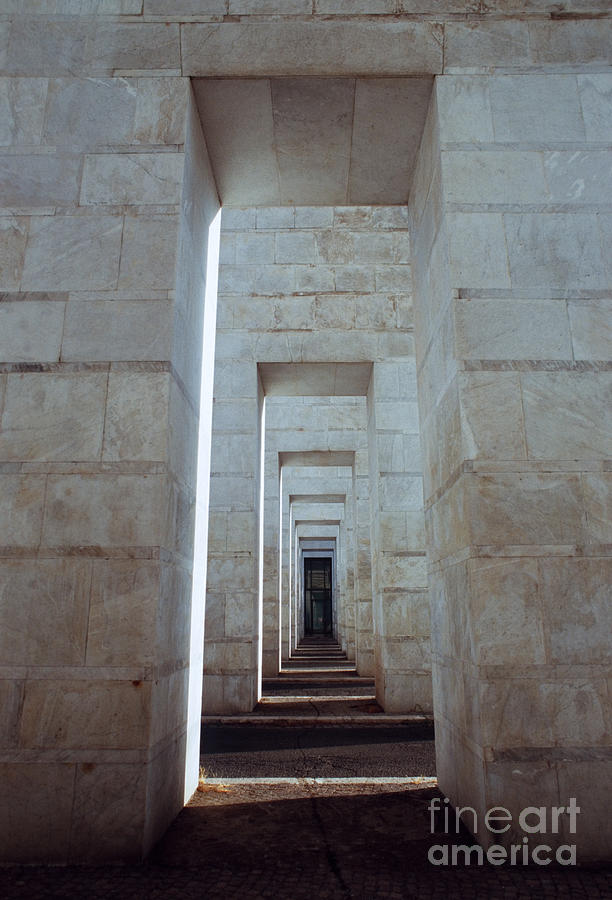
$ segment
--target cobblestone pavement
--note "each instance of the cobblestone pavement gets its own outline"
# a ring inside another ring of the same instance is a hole
[[[438,791],[430,786],[388,784],[364,785],[294,784],[213,786],[205,783],[142,866],[91,868],[17,868],[0,870],[0,896],[5,900],[38,900],[44,898],[81,898],[107,900],[134,898],[161,900],[280,898],[284,900],[370,900],[374,898],[417,898],[527,900],[531,898],[612,898],[612,868],[488,866],[433,867],[426,858],[429,845],[446,840],[442,834],[431,835],[428,802]]]

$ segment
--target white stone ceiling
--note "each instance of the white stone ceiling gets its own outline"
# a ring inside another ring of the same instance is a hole
[[[227,207],[293,205],[390,205],[407,203],[416,158],[427,111],[432,84],[432,77],[362,78],[282,77],[247,79],[194,78],[194,90],[222,204]]]

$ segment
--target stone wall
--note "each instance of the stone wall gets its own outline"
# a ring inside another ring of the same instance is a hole
[[[260,601],[253,573],[258,564],[253,532],[242,538],[233,522],[240,517],[241,527],[256,529],[252,482],[259,463],[259,448],[254,438],[258,413],[253,394],[260,364],[265,389],[271,390],[272,431],[265,449],[267,481],[264,504],[271,502],[264,577],[264,632],[268,629],[273,646],[266,651],[266,673],[276,659],[278,542],[274,534],[279,465],[274,455],[281,451],[352,451],[364,448],[364,396],[368,387],[362,372],[334,365],[379,362],[390,357],[413,357],[411,305],[410,256],[405,207],[268,207],[225,210],[222,220],[215,387],[207,644],[212,647],[205,663],[204,708],[212,712],[250,710],[257,698],[257,628],[253,625]],[[366,590],[362,595],[363,650],[374,651],[364,632],[371,628],[367,605],[370,599]],[[380,425],[381,464],[388,465],[384,451],[395,438],[382,434],[389,429],[383,415]],[[285,423],[278,420],[277,399],[290,395],[291,411]],[[361,403],[340,403],[341,395],[361,394]],[[323,406],[317,395],[332,395]],[[355,643],[353,610],[350,643]],[[393,396],[386,405],[398,402]]]
[[[608,174],[611,16],[607,0],[496,2],[466,4],[414,0],[201,0],[7,0],[0,15],[0,292],[0,485],[3,499],[1,669],[3,798],[0,845],[6,859],[60,861],[140,857],[177,806],[183,774],[182,737],[187,645],[185,618],[167,613],[186,604],[191,537],[198,333],[176,290],[175,261],[181,217],[202,235],[216,205],[206,167],[183,189],[189,76],[450,76],[430,121],[412,201],[418,306],[419,390],[429,514],[438,682],[436,713],[443,789],[468,803],[513,802],[523,788],[511,777],[515,765],[545,786],[554,771],[560,790],[543,790],[543,803],[576,794],[589,813],[583,856],[606,855],[609,715],[602,696],[609,651],[605,579],[610,516],[606,496],[609,456],[601,407],[609,352]],[[365,342],[282,336],[280,362],[338,358],[379,360],[411,355],[410,336],[396,329]],[[355,457],[358,547],[365,547],[364,463]],[[201,293],[201,257],[181,251],[181,264],[193,272],[194,298]],[[241,399],[240,367],[229,354],[227,382]],[[156,758],[167,773],[168,794],[156,791]],[[210,199],[199,213],[185,202],[204,190]],[[441,149],[435,133],[439,116],[445,132]]]
[[[516,814],[524,805],[562,806],[577,796],[582,812],[579,830],[592,858],[610,854],[609,837],[599,828],[602,801],[598,786],[608,779],[611,728],[608,705],[610,544],[608,463],[612,448],[609,340],[611,272],[609,264],[610,216],[600,201],[610,183],[610,75],[461,76],[438,79],[423,143],[412,202],[419,392],[426,463],[425,491],[430,555],[437,754],[441,787],[454,802],[484,810],[502,802]],[[566,834],[546,836],[551,843],[575,840]]]
[[[83,80],[72,78],[2,81],[6,149],[0,163],[3,186],[0,328],[0,486],[3,498],[1,573],[2,692],[6,705],[2,768],[8,809],[20,810],[3,825],[2,852],[7,858],[62,860],[142,855],[183,804],[185,773],[195,454],[197,447],[204,270],[201,251],[218,204],[199,124],[186,80],[162,77]],[[102,811],[94,801],[102,795],[112,798]],[[46,822],[41,834],[34,822]]]

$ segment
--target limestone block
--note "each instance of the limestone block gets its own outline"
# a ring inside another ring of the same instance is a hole
[[[81,372],[68,374],[35,373],[8,375],[0,439],[0,460],[98,460],[100,456],[106,397],[107,374]]]
[[[321,294],[315,299],[314,306],[315,324],[317,328],[355,329],[356,324],[355,299],[349,295],[343,296],[336,294]]]
[[[493,560],[469,560],[469,574],[471,587],[469,612],[471,625],[470,631],[471,653],[473,662],[478,665],[535,665],[547,662],[545,645],[543,616],[538,595],[538,564],[536,560],[512,559],[497,559]]]
[[[429,638],[430,632],[430,616],[428,596],[427,592],[420,594],[412,593],[406,595],[389,593],[384,595],[383,604],[383,612],[384,624],[382,633],[391,636],[409,635],[415,637]]]
[[[566,309],[564,303],[552,301],[486,300],[473,299],[468,302],[460,301],[455,304],[457,355],[462,358],[489,359],[571,359],[571,343]]]
[[[250,264],[256,264],[261,265],[268,264],[272,264],[276,261],[282,262],[285,261],[290,262],[293,260],[275,260],[275,235],[271,233],[247,233],[239,234],[235,234],[235,262],[238,266]]]
[[[453,213],[448,215],[448,226],[450,249],[451,278],[454,286],[465,288],[475,287],[506,288],[510,287],[510,279],[506,247],[506,241],[502,216],[496,213]],[[520,248],[524,254],[524,245]]]
[[[53,154],[31,155],[16,155],[0,156],[0,192],[3,207],[40,207],[60,205],[67,207],[76,205],[78,199],[80,172],[82,163],[80,157],[66,154]]]
[[[257,524],[253,516],[250,512],[231,511],[227,513],[226,547],[228,551],[244,549],[246,547],[255,546],[257,539]]]
[[[169,301],[143,300],[110,301],[100,300],[85,303],[77,302],[68,304],[62,348],[62,359],[67,360],[167,360],[170,355],[171,323],[172,308]]]
[[[601,248],[597,217],[593,214],[577,213],[572,215],[554,214],[543,215],[533,214],[518,215],[504,214],[504,221],[507,238],[509,263],[513,286],[535,289],[542,287],[569,290],[591,289],[595,290],[607,287],[609,280]]]
[[[350,265],[343,265],[334,267],[335,278],[334,281],[336,292],[359,292],[370,293],[376,290],[385,290],[384,286],[378,283],[376,279],[378,271],[370,266]],[[391,267],[383,267],[387,269]]]
[[[397,5],[395,0],[355,0],[323,0],[316,0],[316,11],[320,14],[337,14],[344,15],[367,14],[395,14]]]
[[[525,20],[510,19],[503,21],[488,22],[478,21],[466,23],[460,22],[449,22],[445,24],[445,51],[444,72],[486,71],[492,68],[524,68],[529,66],[531,62],[528,24]]]
[[[251,15],[282,14],[283,16],[294,15],[310,15],[312,12],[312,4],[311,0],[268,0],[229,0],[229,15]]]
[[[224,208],[222,210],[222,232],[233,231],[247,231],[256,228],[257,215],[263,211],[254,207],[242,208]],[[294,220],[292,214],[291,219],[292,225]]]
[[[423,503],[422,488],[422,479],[416,476],[394,474],[380,476],[380,497],[381,509],[388,510],[417,510],[421,508]]]
[[[162,504],[165,478],[155,475],[105,475],[92,475],[48,476],[42,543],[47,546],[76,545],[129,546],[154,546],[160,544]]]
[[[6,216],[8,217],[0,217],[0,289],[4,291],[14,291],[19,289],[23,267],[28,231],[28,221],[26,217]]]
[[[244,475],[252,474],[257,467],[256,447],[253,446],[253,436],[249,434],[218,434],[214,436],[212,447],[211,472],[222,472],[227,475],[233,474]]]
[[[34,861],[45,863],[65,863],[68,858],[74,782],[74,766],[66,763],[5,763],[0,763],[0,774],[4,788],[4,800],[0,813],[0,851],[2,860],[9,863],[22,862],[29,865]],[[32,847],[32,836],[36,833],[36,846]]]
[[[513,754],[514,758],[509,760],[503,758],[485,763],[489,801],[483,805],[483,813],[478,815],[483,834],[479,835],[484,844],[499,840],[489,832],[485,837],[482,816],[486,808],[490,808],[502,798],[508,798],[506,807],[512,816],[513,822],[505,836],[513,843],[520,843],[525,835],[518,823],[520,813],[529,806],[541,803],[547,810],[547,823],[550,827],[550,816],[548,812],[552,804],[565,805],[573,794],[573,790],[563,794],[559,793],[557,769],[558,763],[551,761],[547,752],[543,749],[526,758],[521,753]],[[543,840],[550,846],[564,841],[561,835],[565,829],[563,823],[565,816],[560,816],[559,835],[549,832],[545,835],[530,835],[528,839],[532,846]],[[579,816],[578,821],[579,834],[582,834],[581,823]]]
[[[255,502],[255,479],[251,477],[239,477],[235,475],[224,477],[213,473],[210,486],[210,508],[218,510],[226,510],[230,512],[245,510],[253,510]]]
[[[585,498],[588,534],[590,539],[605,544],[612,542],[612,476],[610,472],[600,474],[583,474],[583,487]]]
[[[585,151],[579,152],[555,151],[544,154],[544,167],[551,200],[555,202],[572,203],[588,203],[599,204],[603,192],[607,193],[612,187],[612,161],[609,151]]]
[[[31,76],[62,75],[69,76],[76,72],[85,70],[92,28],[91,20],[73,18],[65,19],[43,16],[17,16],[8,24],[8,40],[3,74]]]
[[[137,96],[132,139],[134,143],[151,144],[181,144],[185,142],[185,130],[186,112],[189,95],[189,80],[172,76],[162,77],[147,77],[137,79]]]
[[[148,23],[117,23],[97,21],[89,46],[85,69],[94,74],[105,74],[119,70],[181,70],[179,25],[167,23],[158,24]]]
[[[612,454],[612,426],[609,415],[612,399],[612,373],[560,373],[523,373],[521,377],[527,446],[530,457],[567,459],[576,458],[602,458],[609,459]]]
[[[104,433],[103,459],[112,460],[130,459],[163,460],[167,458],[167,424],[169,393],[169,376],[166,372],[148,373],[110,373],[108,380],[108,395]]]
[[[302,296],[294,298],[284,298],[273,303],[272,310],[273,320],[270,327],[276,330],[312,330],[315,326],[315,299],[310,297]]]
[[[241,432],[255,434],[257,426],[258,405],[256,398],[224,399],[215,398],[213,412],[213,432]]]
[[[517,373],[486,372],[462,373],[459,378],[462,425],[462,457],[469,459],[481,457],[500,459],[521,459],[526,457],[525,433],[519,376]]]
[[[28,15],[61,15],[70,16],[113,15],[139,15],[142,10],[142,0],[6,0],[2,12],[11,12],[24,13]]]
[[[25,546],[36,547],[40,542],[40,537],[43,511],[45,476],[25,476],[13,474],[1,474],[0,479],[1,491],[3,499],[2,512],[2,525],[1,530],[3,546]]]
[[[395,674],[387,672],[385,676],[385,687],[383,704],[386,714],[403,713],[410,711],[432,713],[432,684],[430,675],[410,672],[409,678],[404,674]]]
[[[383,551],[381,555],[380,577],[384,587],[394,591],[402,588],[411,590],[420,588],[427,589],[427,565],[425,557],[406,556],[390,552]]]
[[[338,273],[342,273],[345,270],[319,265],[295,265],[295,289],[297,293],[306,293],[322,292],[324,293],[333,292],[337,285]]]
[[[612,122],[611,115],[612,101],[611,97],[612,85],[612,76],[608,73],[595,73],[587,75],[577,75],[577,81],[582,113],[584,121],[586,138],[588,142],[609,141],[612,135]]]
[[[412,290],[412,280],[410,267],[403,265],[387,265],[385,266],[375,266],[374,270],[375,282],[375,290],[381,292],[408,292]]]
[[[328,264],[341,265],[355,262],[355,236],[351,232],[339,231],[332,229],[326,229],[316,234],[316,242],[318,259],[323,262]]]
[[[84,664],[91,575],[91,564],[88,560],[74,559],[5,560],[0,563],[0,653],[5,666],[76,666]],[[52,605],[53,624],[51,629],[45,615],[41,615],[41,598],[47,598]]]
[[[185,16],[223,16],[226,12],[226,0],[177,0],[144,0],[144,13],[148,16],[180,17]]]
[[[485,683],[481,690],[481,706],[487,706],[487,717],[482,719],[482,740],[485,745],[509,747],[525,747],[525,734],[531,735],[531,746],[568,746],[585,747],[609,744],[611,733],[606,680],[589,682],[584,679],[552,680],[539,675],[535,679],[501,679]]]
[[[376,425],[378,429],[387,430],[400,430],[406,432],[418,433],[418,409],[416,401],[382,400],[376,402]]]
[[[186,79],[174,77],[147,77],[143,78],[57,78],[50,79],[44,131],[44,137],[49,143],[59,146],[86,146],[139,143],[150,144],[179,144],[184,142],[187,89]]]
[[[517,151],[493,151],[485,152],[463,151],[443,151],[441,157],[446,201],[456,203],[502,204],[507,203],[544,203],[549,200],[543,155],[537,152]]]
[[[332,227],[334,220],[334,210],[330,207],[321,207],[299,206],[295,208],[295,229],[310,228],[323,228]]]
[[[380,205],[371,208],[371,223],[373,228],[378,229],[400,229],[405,230],[407,239],[410,239],[408,231],[410,224],[407,205],[396,205],[390,206]]]
[[[579,852],[579,858],[583,859],[588,853],[588,858],[594,861],[603,861],[609,859],[612,852],[609,830],[601,827],[601,822],[606,820],[609,803],[607,792],[601,790],[600,785],[609,783],[610,774],[609,760],[588,759],[587,761],[560,761],[556,767],[561,802],[572,796],[576,797],[577,805],[589,815],[588,833],[585,849]],[[576,838],[565,825],[563,838],[564,842],[570,843]],[[579,834],[584,837],[586,829],[584,822],[578,824]]]
[[[25,748],[39,747],[69,749],[129,748],[146,746],[149,723],[149,710],[151,683],[141,682],[62,680],[31,681],[26,684],[20,731],[20,744]]]
[[[231,597],[227,598],[225,606],[225,637],[233,637],[252,638],[256,619],[256,610],[252,593],[241,593],[237,584],[236,589],[232,591]],[[253,576],[252,566],[250,572],[250,580],[246,586],[251,588]]]
[[[449,77],[437,77],[435,89],[439,113],[439,138],[442,143],[455,142],[480,143],[489,143],[494,142],[493,123],[489,90],[489,79],[485,76],[478,77],[463,75]],[[428,136],[433,141],[434,135]],[[425,183],[429,184],[429,178]]]
[[[610,358],[612,343],[612,303],[608,300],[588,299],[590,300],[572,300],[568,302],[568,307],[574,356],[578,360],[605,360]]]
[[[47,92],[47,80],[32,78],[0,78],[0,146],[21,144],[32,145],[40,143],[43,125]]]
[[[553,141],[585,141],[585,131],[582,117],[576,77],[572,75],[548,75],[535,75],[506,76],[489,79],[489,88],[496,142],[523,141],[526,135],[537,136],[538,142]]]
[[[176,204],[180,202],[184,158],[183,154],[167,153],[140,153],[136,154],[107,154],[89,155],[85,156],[80,201],[81,205],[118,204]]]
[[[184,559],[193,559],[194,524],[195,516],[195,495],[193,489],[190,489],[173,479],[169,479],[166,493],[162,537],[162,545],[172,552],[179,554]]]
[[[559,544],[580,542],[584,540],[584,516],[579,477],[574,475],[538,474],[534,473],[503,473],[494,475],[483,475],[471,478],[471,497],[472,509],[478,512],[472,516],[472,541],[477,544]]]
[[[258,230],[293,228],[295,225],[295,208],[291,206],[281,206],[279,207],[264,207],[256,209],[256,226]]]
[[[410,248],[408,232],[394,231],[354,235],[354,245],[355,259],[361,263],[379,264],[383,263],[398,264],[410,262]]]
[[[144,852],[143,841],[146,786],[148,771],[142,764],[94,764],[82,763],[76,767],[70,848],[71,858],[83,863],[96,863],[121,858],[140,863]],[[106,797],[106,803],[100,804],[100,796]]]
[[[610,573],[612,562],[609,558],[591,559],[547,558],[539,562],[542,602],[548,630],[551,662],[559,665],[574,664],[581,665],[587,660],[592,664],[603,663],[608,665],[612,654],[610,642],[612,612],[609,601]]]
[[[131,80],[119,78],[51,78],[49,86],[43,139],[52,144],[77,146],[114,143],[123,144],[129,143],[133,134],[133,124],[137,101],[137,93]]]
[[[61,302],[38,301],[8,302],[0,304],[0,360],[7,362],[53,362],[59,359],[63,325],[65,304]]]
[[[399,472],[404,471],[404,463],[403,442],[401,434],[378,434],[377,439],[378,463],[381,471],[386,472]]]
[[[276,236],[276,256],[275,261],[278,263],[314,263],[315,257],[315,239],[312,232],[303,232],[298,230],[284,233],[278,233]]]
[[[156,621],[156,650],[158,659],[162,664],[171,665],[183,671],[185,664],[190,657],[191,607],[194,589],[191,572],[183,566],[182,561],[177,564],[161,564],[160,593]],[[180,720],[181,709],[176,710]],[[190,551],[185,547],[185,553]],[[204,590],[203,583],[200,590]]]
[[[54,216],[50,217],[31,217],[30,226],[21,285],[22,290],[36,291],[95,290],[110,290],[116,288],[120,256],[123,222],[120,216]]]
[[[91,581],[91,600],[87,638],[86,664],[90,666],[145,666],[154,663],[155,643],[155,606],[159,590],[159,565],[156,561],[144,560],[94,560]]]
[[[205,672],[212,672],[221,673],[225,672],[240,673],[247,673],[252,667],[252,642],[235,640],[230,642],[207,642]]]
[[[223,398],[235,399],[242,398],[257,398],[257,372],[256,365],[251,362],[242,362],[238,360],[226,361],[218,359],[215,364],[215,373],[214,396],[217,401]],[[218,409],[218,402],[214,407]]]
[[[196,485],[198,452],[198,417],[182,388],[174,378],[170,382],[168,413],[168,432],[164,438],[168,444],[168,460],[170,473],[190,486]],[[141,433],[138,439],[143,452],[154,454],[156,445],[162,454],[162,437],[165,419],[161,415],[161,403],[158,427],[152,428],[153,436],[153,449],[146,449],[147,438]],[[154,410],[158,403],[154,400],[153,404]]]
[[[235,247],[236,245],[236,235],[232,232],[222,232],[220,236],[219,261],[220,265],[228,264],[233,265],[236,261]]]
[[[379,24],[367,22],[281,22],[266,23],[229,23],[210,25],[191,24],[183,26],[182,37],[183,74],[215,76],[329,75],[406,75],[441,72],[442,50],[437,26],[428,23],[396,22]]]
[[[175,266],[178,225],[177,216],[169,214],[147,218],[127,216],[125,220],[118,287],[125,289],[136,289],[140,290],[148,288],[173,290],[175,286]]]
[[[295,271],[293,266],[279,265],[257,266],[245,266],[223,266],[219,273],[219,289],[220,293],[279,295],[293,293],[295,282]]]
[[[611,37],[610,22],[604,18],[567,21],[541,21],[529,23],[529,46],[535,63],[541,66],[554,65],[576,65],[583,69],[588,66],[605,66],[609,64],[609,50]]]

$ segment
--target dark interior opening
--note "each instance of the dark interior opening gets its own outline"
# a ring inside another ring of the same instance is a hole
[[[304,558],[305,621],[305,635],[322,634],[332,634],[332,558],[308,558]]]

